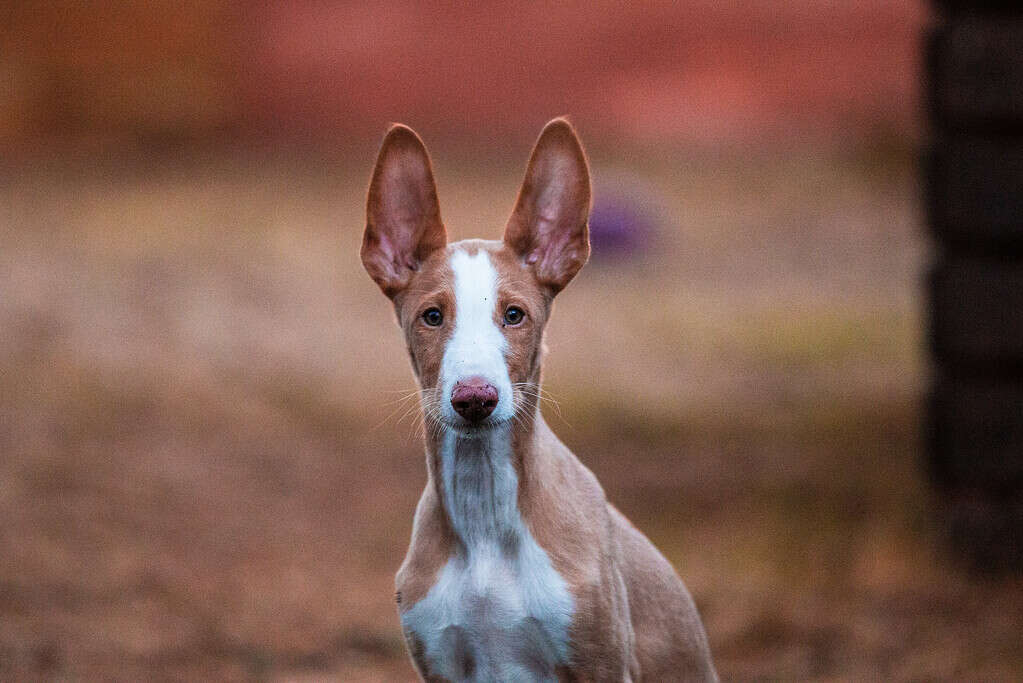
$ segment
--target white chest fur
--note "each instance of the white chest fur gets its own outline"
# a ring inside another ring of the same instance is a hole
[[[522,521],[517,504],[517,476],[512,462],[507,431],[498,429],[479,439],[459,439],[453,434],[445,435],[441,460],[445,507],[463,547],[450,558],[427,595],[401,616],[404,630],[420,643],[431,673],[453,681],[556,680],[555,667],[569,661],[569,631],[574,601],[564,581]]]

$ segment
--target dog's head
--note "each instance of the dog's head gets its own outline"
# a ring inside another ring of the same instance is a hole
[[[570,282],[589,257],[588,218],[590,203],[590,183],[586,156],[570,123],[556,118],[545,127],[533,150],[519,195],[501,241],[466,240],[448,245],[429,156],[420,138],[407,126],[393,125],[384,139],[371,180],[367,204],[367,223],[361,254],[366,270],[394,305],[423,394],[427,417],[468,435],[514,419],[519,409],[538,393],[543,333],[555,295]]]

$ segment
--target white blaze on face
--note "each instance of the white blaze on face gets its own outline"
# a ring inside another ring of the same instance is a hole
[[[499,402],[490,419],[505,423],[475,435],[460,429],[447,429],[439,445],[442,500],[453,530],[461,540],[424,598],[403,610],[401,618],[405,634],[416,638],[432,676],[454,681],[557,681],[557,667],[571,661],[570,629],[576,604],[568,585],[523,521],[518,506],[518,477],[513,458],[510,417],[514,414],[511,387],[505,356],[507,343],[497,317],[497,273],[486,250],[471,256],[459,248],[449,258],[454,277],[455,310],[454,327],[443,354],[438,386],[448,400],[457,381],[479,376],[498,390]],[[446,421],[460,425],[460,418],[446,399],[442,403]]]
[[[450,265],[454,275],[455,313],[455,327],[443,355],[439,383],[442,393],[442,406],[446,418],[456,423],[462,421],[450,404],[450,397],[456,382],[479,376],[498,390],[499,403],[489,419],[493,421],[507,420],[514,416],[512,390],[505,357],[507,342],[495,320],[498,275],[486,251],[481,250],[470,256],[466,251],[457,250],[450,256]]]

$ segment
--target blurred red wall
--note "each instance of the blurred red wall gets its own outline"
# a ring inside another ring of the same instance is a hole
[[[221,0],[135,3],[98,0],[94,2],[15,3],[2,11],[0,78],[10,96],[0,97],[0,144],[17,146],[57,139],[95,137],[124,142],[249,137],[343,140],[346,136],[379,132],[387,121],[401,119],[452,136],[532,135],[540,122],[556,114],[569,113],[591,133],[645,142],[742,141],[848,136],[877,131],[912,134],[917,130],[919,39],[927,15],[921,3],[906,0],[717,2],[709,0],[669,3],[480,3],[461,5],[391,0],[369,3],[335,3],[312,0],[244,5]]]

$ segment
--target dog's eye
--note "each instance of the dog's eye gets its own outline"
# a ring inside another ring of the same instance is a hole
[[[524,312],[521,308],[514,306],[510,306],[506,311],[504,317],[504,324],[515,326],[522,322],[525,316]]]
[[[438,308],[429,308],[422,315],[423,320],[428,326],[435,327],[440,326],[443,321],[443,315]]]

